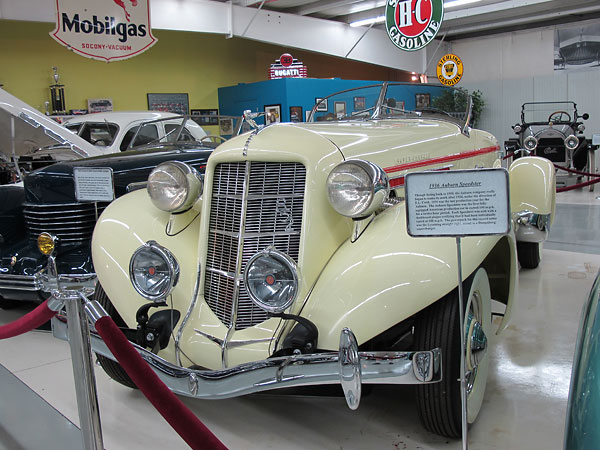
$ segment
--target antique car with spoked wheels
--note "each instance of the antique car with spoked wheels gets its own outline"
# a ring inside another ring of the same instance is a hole
[[[416,384],[417,409],[426,428],[443,436],[461,436],[461,408],[458,382],[461,338],[466,338],[468,423],[473,423],[482,407],[490,361],[488,346],[492,332],[490,305],[492,299],[507,305],[500,329],[506,327],[514,302],[518,276],[516,246],[518,229],[544,239],[554,211],[554,170],[546,158],[522,157],[509,168],[512,227],[507,235],[469,237],[462,240],[466,322],[459,324],[456,248],[454,238],[413,238],[407,233],[404,197],[404,176],[413,171],[471,169],[500,167],[501,152],[497,140],[487,132],[469,128],[469,111],[440,111],[435,98],[448,94],[449,87],[385,83],[346,91],[327,97],[327,106],[316,105],[311,114],[328,118],[306,123],[279,123],[257,128],[222,144],[209,156],[204,178],[185,163],[162,163],[149,175],[147,189],[129,193],[112,202],[103,212],[92,235],[92,256],[98,279],[94,299],[111,315],[137,350],[175,393],[198,398],[223,398],[284,387],[341,383],[349,407],[358,408],[362,384]],[[92,334],[92,346],[107,373],[122,384],[133,386],[132,381],[97,335]],[[56,321],[55,336],[65,338],[64,323]],[[415,92],[431,101],[427,107],[415,103]],[[336,114],[335,106],[344,101],[346,113]],[[353,110],[355,97],[362,97],[360,110]]]
[[[517,136],[505,142],[505,150],[515,158],[525,155],[533,155],[548,158],[555,166],[586,172],[593,172],[595,168],[595,151],[599,147],[592,145],[591,139],[586,138],[584,121],[589,119],[589,113],[579,114],[576,103],[568,101],[560,102],[532,102],[524,103],[521,107],[521,121],[511,127]],[[573,184],[578,176],[563,172],[558,174],[557,184]]]

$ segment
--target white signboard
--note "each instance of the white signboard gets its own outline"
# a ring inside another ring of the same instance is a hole
[[[113,173],[111,168],[78,167],[74,167],[75,194],[77,201],[89,201],[93,202],[100,201],[111,202],[114,198],[114,194]]]
[[[508,233],[510,226],[510,212],[508,182],[508,172],[504,169],[486,169],[419,172],[411,173],[406,176],[406,189],[405,187],[407,224],[409,235],[417,237],[446,236],[499,235]]]
[[[149,0],[56,0],[56,29],[49,34],[62,45],[83,56],[108,62],[130,58],[144,52],[158,41],[151,33]]]

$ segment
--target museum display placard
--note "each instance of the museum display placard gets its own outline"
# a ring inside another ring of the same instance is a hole
[[[506,235],[510,229],[510,209],[508,183],[508,172],[502,168],[486,169],[416,172],[408,174],[405,179],[406,210],[408,234],[414,237],[450,236],[454,237],[482,235]]]
[[[109,202],[113,201],[115,197],[114,193],[113,172],[112,168],[82,167],[73,167],[74,176],[75,194],[77,201],[87,201],[94,202],[98,201]]]

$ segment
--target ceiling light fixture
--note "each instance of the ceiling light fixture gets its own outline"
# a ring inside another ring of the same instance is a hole
[[[373,24],[382,23],[386,20],[384,15],[373,18],[365,19],[357,21],[350,23],[350,27],[367,26]]]
[[[452,1],[448,1],[444,2],[444,8],[446,9],[464,5],[481,1],[482,0],[450,0]]]

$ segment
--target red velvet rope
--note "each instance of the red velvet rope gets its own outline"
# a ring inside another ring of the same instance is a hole
[[[11,323],[1,326],[0,327],[0,339],[5,339],[20,335],[30,331],[42,325],[52,318],[57,313],[47,307],[47,300],[32,311]]]
[[[572,190],[587,186],[598,183],[600,182],[600,177],[598,177],[594,180],[593,180],[576,184],[571,186],[559,188],[556,189],[556,192],[563,192]]]
[[[600,177],[600,174],[597,174],[579,171],[577,170],[564,167],[554,164],[555,168],[558,169],[566,171],[570,173],[579,174],[577,175],[596,177]]]
[[[95,327],[105,343],[132,380],[165,419],[178,433],[192,449],[203,450],[227,450],[223,443],[206,427],[160,379],[129,342],[109,316],[100,318],[96,323]]]

